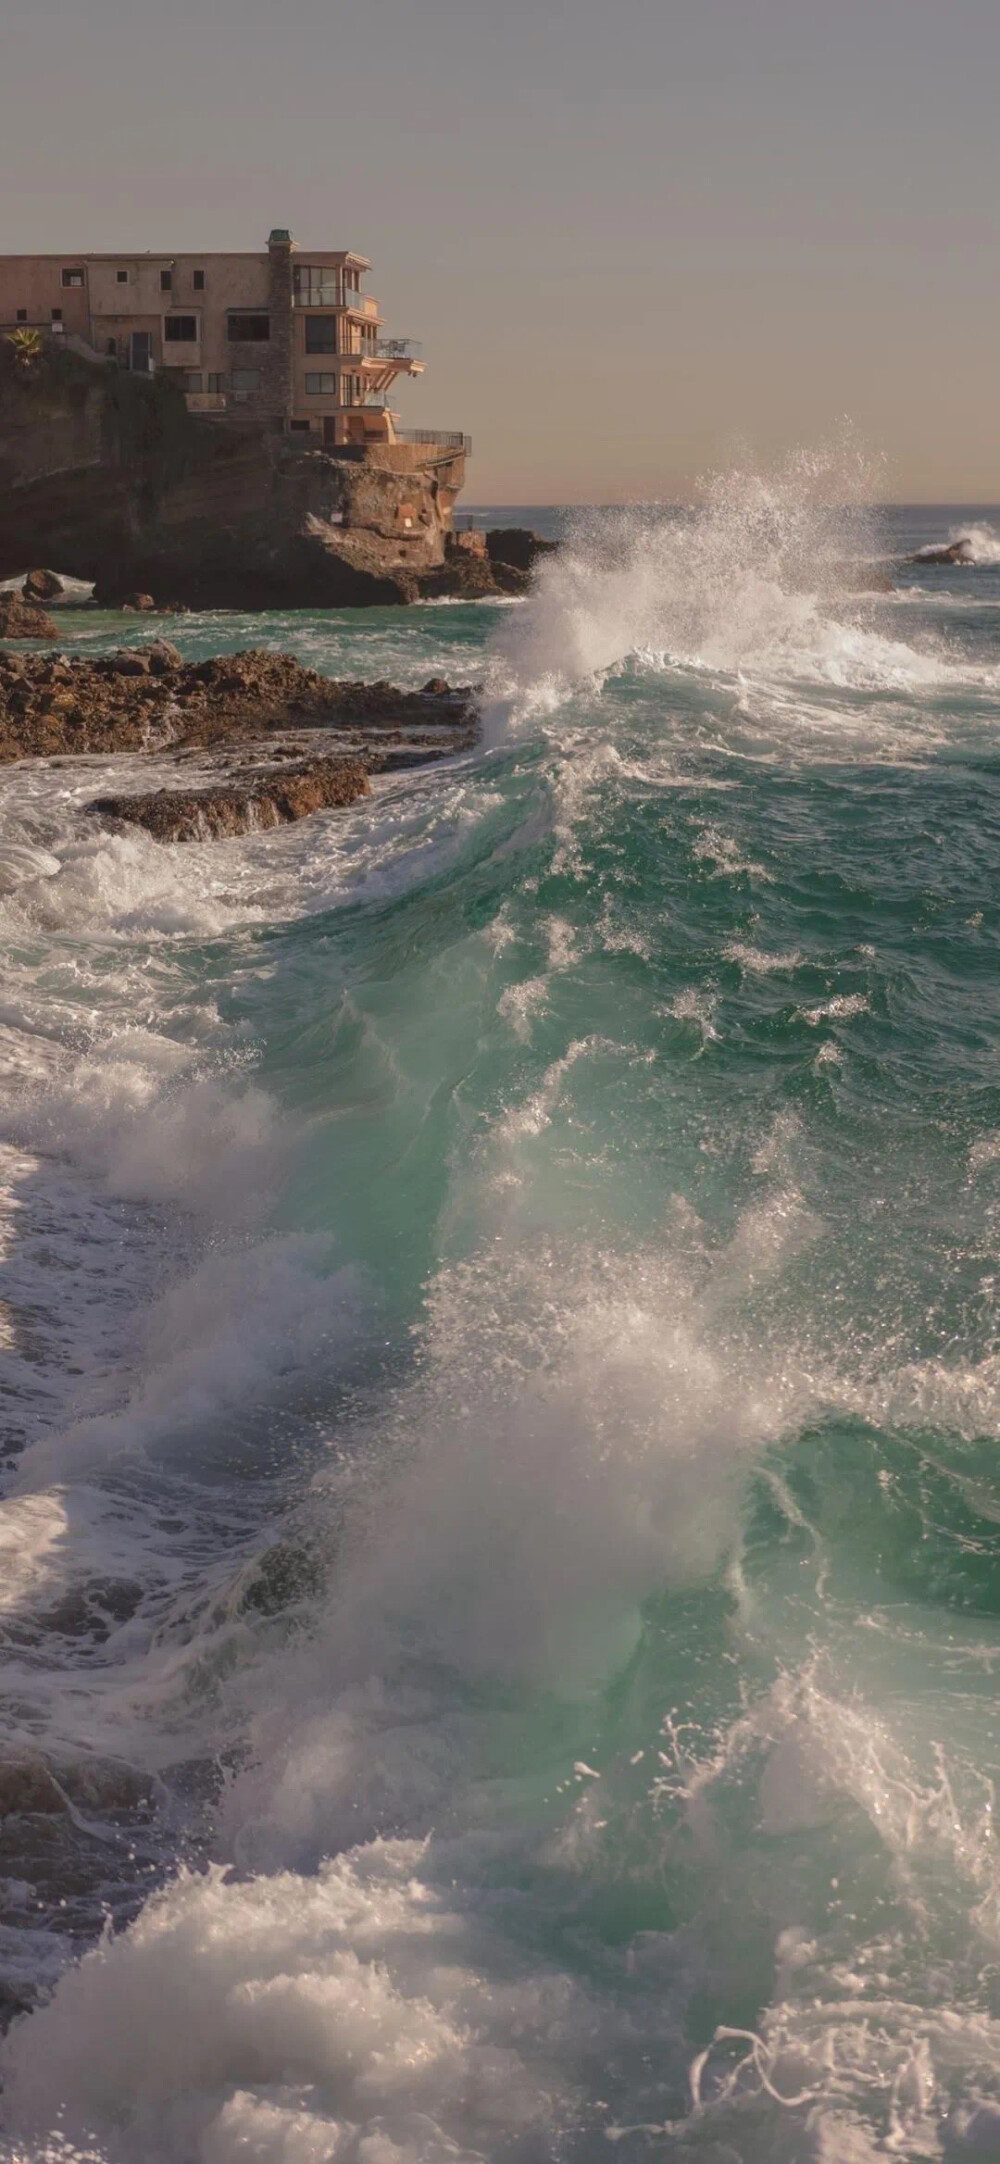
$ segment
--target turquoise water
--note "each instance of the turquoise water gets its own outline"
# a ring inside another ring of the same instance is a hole
[[[82,808],[114,761],[17,770],[7,789],[7,1219],[4,1733],[70,1767],[91,1752],[156,1779],[141,1839],[90,1807],[80,1834],[109,1843],[107,1884],[41,1896],[9,1858],[0,1958],[54,1997],[11,2029],[5,2060],[8,2155],[170,2164],[393,2164],[663,2156],[756,2164],[1000,2156],[1000,1875],[996,1839],[1000,1363],[997,1350],[1000,516],[912,512],[864,519],[865,552],[894,558],[957,527],[976,531],[979,562],[962,572],[907,569],[897,596],[830,600],[825,554],[844,555],[801,492],[730,480],[693,525],[641,515],[583,521],[526,606],[172,623],[189,653],[269,642],[342,674],[484,681],[484,746],[447,768],[381,784],[372,806],[243,842],[173,851],[101,833]],[[65,642],[118,643],[124,622],[66,615]],[[81,1960],[103,1898],[120,1928]]]

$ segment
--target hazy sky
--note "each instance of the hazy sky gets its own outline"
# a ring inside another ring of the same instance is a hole
[[[751,445],[758,455],[827,436],[847,414],[885,466],[879,492],[894,498],[1000,500],[1000,0],[279,0],[0,0],[0,251],[260,247],[273,224],[290,225],[299,244],[357,248],[370,256],[389,331],[422,338],[428,373],[399,396],[408,424],[465,427],[476,439],[467,501],[597,501],[682,495],[697,474]]]

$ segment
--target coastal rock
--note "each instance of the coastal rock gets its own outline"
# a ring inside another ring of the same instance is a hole
[[[40,603],[60,598],[66,592],[63,582],[54,572],[43,569],[36,569],[28,572],[22,585],[21,592],[24,599],[31,602]]]
[[[153,596],[144,592],[132,592],[123,599],[120,605],[124,612],[135,613],[155,613],[157,609],[157,604]]]
[[[168,641],[159,641],[95,658],[0,654],[0,764],[25,757],[244,743],[285,726],[345,729],[355,725],[431,725],[464,731],[472,724],[473,696],[469,689],[452,689],[441,679],[434,691],[406,692],[392,685],[330,680],[290,656],[253,649],[188,664]]]
[[[543,538],[530,529],[512,527],[489,530],[486,535],[486,551],[492,565],[501,565],[523,572],[530,571],[539,557],[555,552],[558,543]]]
[[[0,639],[55,640],[59,635],[53,620],[42,608],[15,593],[0,593]]]
[[[451,506],[464,481],[464,444],[448,439],[367,445],[363,453],[305,448],[303,439],[248,427],[238,412],[209,420],[188,411],[183,391],[162,371],[151,376],[105,366],[69,349],[48,344],[27,375],[9,345],[0,340],[0,579],[23,573],[24,562],[58,563],[67,576],[88,581],[103,606],[217,608],[324,607],[412,601],[420,595],[422,579],[443,569]]]
[[[188,792],[165,789],[138,796],[114,796],[95,800],[89,808],[104,818],[140,825],[159,842],[183,842],[225,839],[290,823],[323,809],[345,807],[371,792],[365,764],[355,759],[322,758],[262,775],[256,774],[215,787]]]
[[[971,542],[963,537],[951,543],[924,548],[913,555],[907,560],[913,564],[950,566],[968,564],[975,562],[974,552]]]
[[[24,1753],[0,1760],[0,1816],[23,1815],[61,1816],[69,1811],[68,1799],[43,1758],[33,1753]]]

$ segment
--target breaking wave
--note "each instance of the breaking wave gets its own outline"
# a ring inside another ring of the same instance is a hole
[[[898,640],[884,598],[857,592],[851,570],[876,552],[864,470],[842,452],[713,483],[694,517],[623,514],[579,524],[523,608],[297,628],[315,656],[367,642],[366,675],[465,640],[490,674],[489,744],[478,757],[380,788],[371,806],[271,836],[174,852],[104,834],[86,813],[95,767],[18,771],[2,851],[5,1297],[0,1316],[6,1435],[0,1593],[4,2154],[14,2164],[543,2164],[628,2156],[792,2164],[992,2156],[1000,2117],[1000,2047],[994,2002],[1000,1899],[994,1823],[999,1393],[994,1257],[997,1190],[995,666],[940,600]]]

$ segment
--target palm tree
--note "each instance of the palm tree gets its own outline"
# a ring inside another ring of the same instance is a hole
[[[44,343],[42,331],[37,328],[24,327],[8,335],[8,342],[13,347],[16,360],[23,369],[30,369],[39,359],[43,351]]]

